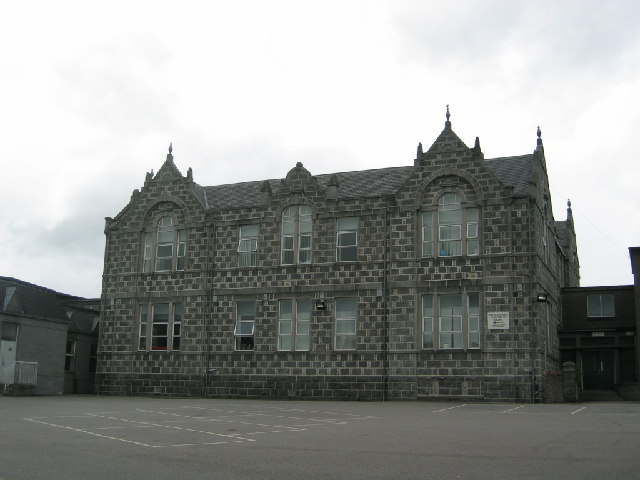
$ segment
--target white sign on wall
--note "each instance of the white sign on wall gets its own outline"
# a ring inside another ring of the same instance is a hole
[[[509,329],[509,312],[487,312],[487,321],[488,329],[502,329],[504,330]]]

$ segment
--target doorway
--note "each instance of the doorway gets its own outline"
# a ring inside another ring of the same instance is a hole
[[[587,350],[582,352],[583,386],[584,390],[610,390],[614,389],[615,383],[614,350],[601,350],[591,351]]]

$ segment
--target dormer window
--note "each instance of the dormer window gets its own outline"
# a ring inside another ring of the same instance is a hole
[[[187,237],[186,230],[176,228],[173,217],[169,216],[162,216],[158,222],[155,232],[145,232],[144,239],[144,251],[143,272],[147,273],[156,272],[180,271],[185,269],[186,257],[186,245]]]

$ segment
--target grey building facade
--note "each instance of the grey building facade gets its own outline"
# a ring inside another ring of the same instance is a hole
[[[281,179],[206,187],[195,182],[190,168],[184,177],[175,165],[171,150],[157,174],[148,173],[143,186],[116,217],[107,219],[97,383],[99,393],[217,396],[225,397],[385,399],[452,398],[528,401],[541,387],[546,372],[559,368],[560,287],[579,285],[579,271],[572,217],[560,222],[554,221],[540,131],[533,154],[485,160],[478,141],[469,149],[452,130],[448,111],[444,129],[426,152],[419,144],[414,165],[313,176],[300,162]]]

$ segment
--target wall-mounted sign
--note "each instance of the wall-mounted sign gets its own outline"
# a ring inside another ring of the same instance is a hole
[[[509,329],[509,312],[487,312],[487,321],[488,329],[502,329],[504,330]]]

